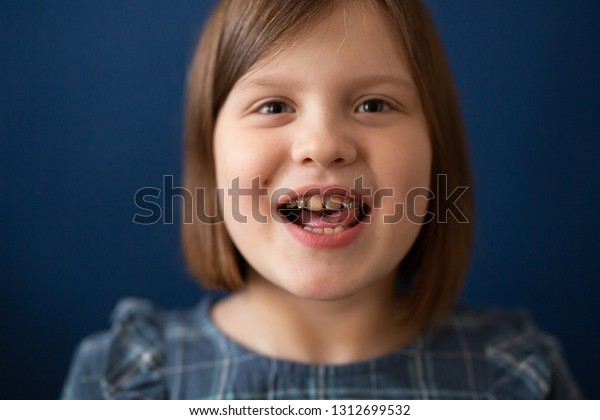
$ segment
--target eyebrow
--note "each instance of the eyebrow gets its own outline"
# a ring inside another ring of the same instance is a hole
[[[358,88],[366,88],[371,86],[384,85],[394,85],[407,90],[416,90],[416,85],[410,78],[390,76],[391,75],[366,75],[364,76],[353,77],[346,81],[348,85]],[[296,81],[283,75],[279,75],[275,77],[267,76],[243,78],[238,81],[245,88],[243,89],[255,87],[280,87],[284,86],[297,85]]]
[[[359,88],[386,84],[391,85],[395,85],[400,87],[404,89],[415,89],[416,87],[415,83],[409,78],[391,76],[389,75],[368,75],[364,76],[361,76],[351,79],[351,84]]]

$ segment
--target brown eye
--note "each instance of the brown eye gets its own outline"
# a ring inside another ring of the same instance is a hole
[[[385,101],[379,100],[369,100],[364,102],[357,108],[356,112],[363,113],[373,113],[382,112],[389,109],[389,105]]]
[[[287,105],[281,102],[271,102],[261,106],[258,112],[264,114],[278,114],[286,112],[293,112],[293,110]]]

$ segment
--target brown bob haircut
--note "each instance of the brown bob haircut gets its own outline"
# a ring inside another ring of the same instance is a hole
[[[194,207],[198,215],[200,209],[218,209],[216,193],[215,166],[213,151],[213,131],[218,114],[233,86],[262,56],[286,47],[327,17],[337,5],[348,1],[376,8],[387,17],[398,36],[398,48],[403,48],[419,93],[429,132],[433,156],[430,188],[435,195],[429,202],[429,210],[437,215],[448,215],[444,224],[435,219],[423,225],[418,238],[400,265],[398,277],[404,299],[403,312],[408,314],[408,321],[418,330],[440,319],[453,305],[460,291],[467,271],[472,235],[473,208],[471,190],[467,190],[455,203],[468,221],[460,223],[450,213],[445,199],[438,200],[437,174],[446,174],[449,192],[457,186],[470,186],[471,182],[465,137],[454,85],[442,46],[428,13],[419,0],[221,0],[206,24],[188,74],[185,122],[184,184],[190,192],[202,187],[208,193],[194,195]],[[234,291],[244,286],[243,273],[247,264],[239,254],[222,223],[209,223],[194,216],[193,223],[183,223],[183,246],[189,269],[205,287]]]

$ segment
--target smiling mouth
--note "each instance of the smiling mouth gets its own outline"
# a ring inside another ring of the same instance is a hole
[[[317,234],[330,235],[341,233],[351,229],[363,221],[370,212],[370,208],[364,203],[355,199],[338,195],[323,196],[317,195],[311,195],[278,205],[278,213],[285,220],[302,228],[307,231]]]

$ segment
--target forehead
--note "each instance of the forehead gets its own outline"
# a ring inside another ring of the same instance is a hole
[[[338,79],[342,73],[360,80],[375,75],[380,79],[396,79],[408,85],[413,84],[410,71],[398,32],[394,30],[391,20],[371,2],[336,2],[332,8],[322,12],[320,19],[316,19],[314,24],[300,29],[284,42],[266,53],[239,79],[238,84],[242,86],[251,85],[270,84],[277,80],[284,81],[292,74],[300,74],[306,79],[312,78],[322,80],[330,73],[335,73]]]

